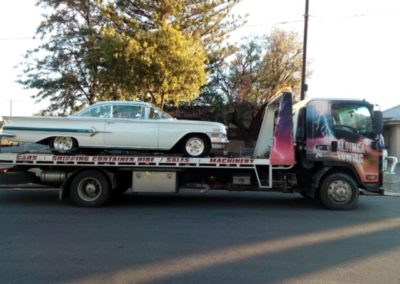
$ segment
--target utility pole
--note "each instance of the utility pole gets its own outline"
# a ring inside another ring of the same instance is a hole
[[[305,5],[304,24],[304,28],[303,49],[302,69],[301,80],[301,100],[305,100],[305,93],[307,90],[307,86],[305,81],[306,79],[306,74],[307,54],[307,44],[308,28],[309,8],[309,0],[305,0]]]

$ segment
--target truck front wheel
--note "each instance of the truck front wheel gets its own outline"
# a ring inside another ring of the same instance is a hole
[[[335,173],[326,177],[322,182],[320,189],[320,198],[324,206],[330,209],[337,210],[346,210],[353,209],[358,201],[359,193],[359,189],[354,179],[350,176],[346,174],[342,173]]]
[[[98,207],[102,205],[110,199],[111,193],[111,188],[110,183],[107,177],[102,173],[98,171],[90,170],[86,170],[77,174],[73,179],[71,183],[71,198],[77,205],[85,207]]]

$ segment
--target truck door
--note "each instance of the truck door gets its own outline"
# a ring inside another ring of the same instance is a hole
[[[331,161],[345,163],[352,166],[358,173],[362,182],[369,183],[375,183],[379,182],[379,177],[380,151],[376,146],[376,142],[377,136],[374,130],[372,106],[366,103],[353,101],[316,101],[307,106],[307,156],[308,160],[321,161]]]

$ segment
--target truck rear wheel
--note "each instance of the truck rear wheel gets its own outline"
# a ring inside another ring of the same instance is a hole
[[[359,189],[357,184],[354,179],[350,176],[346,174],[342,173],[335,173],[326,177],[323,181],[320,188],[320,198],[324,206],[330,209],[337,210],[348,210],[354,208],[358,200],[359,196]]]
[[[86,170],[77,174],[73,179],[71,183],[71,198],[77,205],[85,207],[98,207],[102,205],[110,199],[111,193],[111,188],[110,183],[107,177],[102,173],[98,171],[92,170]]]

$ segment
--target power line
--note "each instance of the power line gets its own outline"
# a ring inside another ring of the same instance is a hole
[[[25,40],[36,40],[36,38],[32,37],[0,37],[0,41],[10,41]]]
[[[346,16],[335,16],[331,17],[323,16],[324,17],[309,14],[309,18],[320,21],[336,21],[338,22],[345,21],[358,18],[362,18],[379,16],[392,15],[399,15],[400,11],[393,11],[395,12],[378,13],[374,13],[354,14]],[[304,22],[303,21],[303,19],[297,18],[298,19],[293,19],[282,21],[270,23],[248,24],[238,27],[241,28],[258,28],[270,26],[281,25]]]

